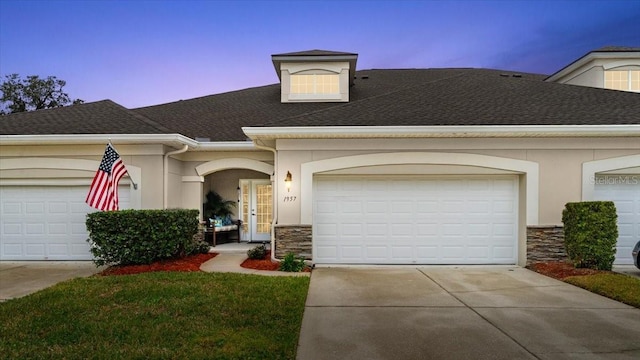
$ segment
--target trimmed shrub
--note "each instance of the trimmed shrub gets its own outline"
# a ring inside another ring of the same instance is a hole
[[[304,269],[306,265],[303,258],[298,258],[292,253],[287,253],[283,259],[280,263],[279,268],[280,271],[289,272],[299,272]]]
[[[261,244],[247,251],[247,255],[249,259],[254,259],[261,260],[265,258],[267,250],[264,244]]]
[[[564,238],[566,252],[576,268],[589,268],[601,270],[611,270],[615,256],[618,233],[616,208],[612,201],[594,201],[590,202],[567,203],[563,211],[562,220],[564,224]]]
[[[198,230],[198,210],[123,210],[121,211],[95,212],[87,215],[86,226],[90,237],[87,241],[91,244],[91,252],[94,257],[94,262],[97,266],[106,265],[119,265],[146,264],[159,260],[183,256],[202,251],[206,248],[193,239]]]

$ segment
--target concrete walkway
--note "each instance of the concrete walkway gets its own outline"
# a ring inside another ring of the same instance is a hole
[[[310,273],[303,273],[305,272],[298,273],[275,271],[257,270],[244,268],[240,266],[241,264],[247,257],[246,253],[226,252],[220,252],[217,256],[209,260],[201,265],[200,270],[207,272],[227,272],[259,275],[272,276],[310,276]]]
[[[444,267],[316,268],[313,273],[304,314],[297,356],[298,360],[335,359],[620,359],[640,359],[640,310],[519,267]]]

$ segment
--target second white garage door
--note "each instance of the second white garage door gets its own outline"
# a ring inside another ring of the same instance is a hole
[[[616,246],[617,251],[614,264],[633,264],[632,250],[637,241],[640,241],[640,175],[605,175],[596,177],[594,197],[595,200],[609,200],[614,202],[617,210],[617,222],[619,235]]]
[[[518,184],[516,176],[468,177],[355,177],[343,176],[339,177],[317,177],[314,181],[313,238],[313,261],[319,264],[339,263],[350,264],[515,264],[517,260],[517,214]]]

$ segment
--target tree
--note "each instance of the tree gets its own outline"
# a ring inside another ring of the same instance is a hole
[[[58,79],[54,76],[49,76],[43,79],[36,75],[28,76],[24,79],[20,78],[19,74],[11,74],[5,76],[4,80],[0,85],[0,90],[2,94],[0,101],[4,106],[0,109],[0,114],[21,112],[51,108],[60,107],[71,104],[80,104],[85,101],[78,99],[71,100],[68,94],[63,91],[66,81]]]

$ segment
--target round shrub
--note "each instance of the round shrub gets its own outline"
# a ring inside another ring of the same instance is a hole
[[[149,264],[155,261],[183,256],[203,248],[194,243],[194,236],[198,230],[198,210],[179,210],[131,210],[96,212],[87,215],[86,226],[90,237],[87,241],[91,244],[91,251],[96,265],[116,265]]]
[[[618,234],[616,209],[614,203],[610,201],[594,201],[588,202],[567,203],[563,211],[562,220],[564,224],[564,241],[567,254],[575,266],[579,268],[591,268],[601,270],[611,270],[615,257]]]
[[[264,244],[261,244],[247,251],[247,255],[249,259],[253,259],[260,260],[264,259],[266,256],[266,252],[267,252],[266,248]]]

